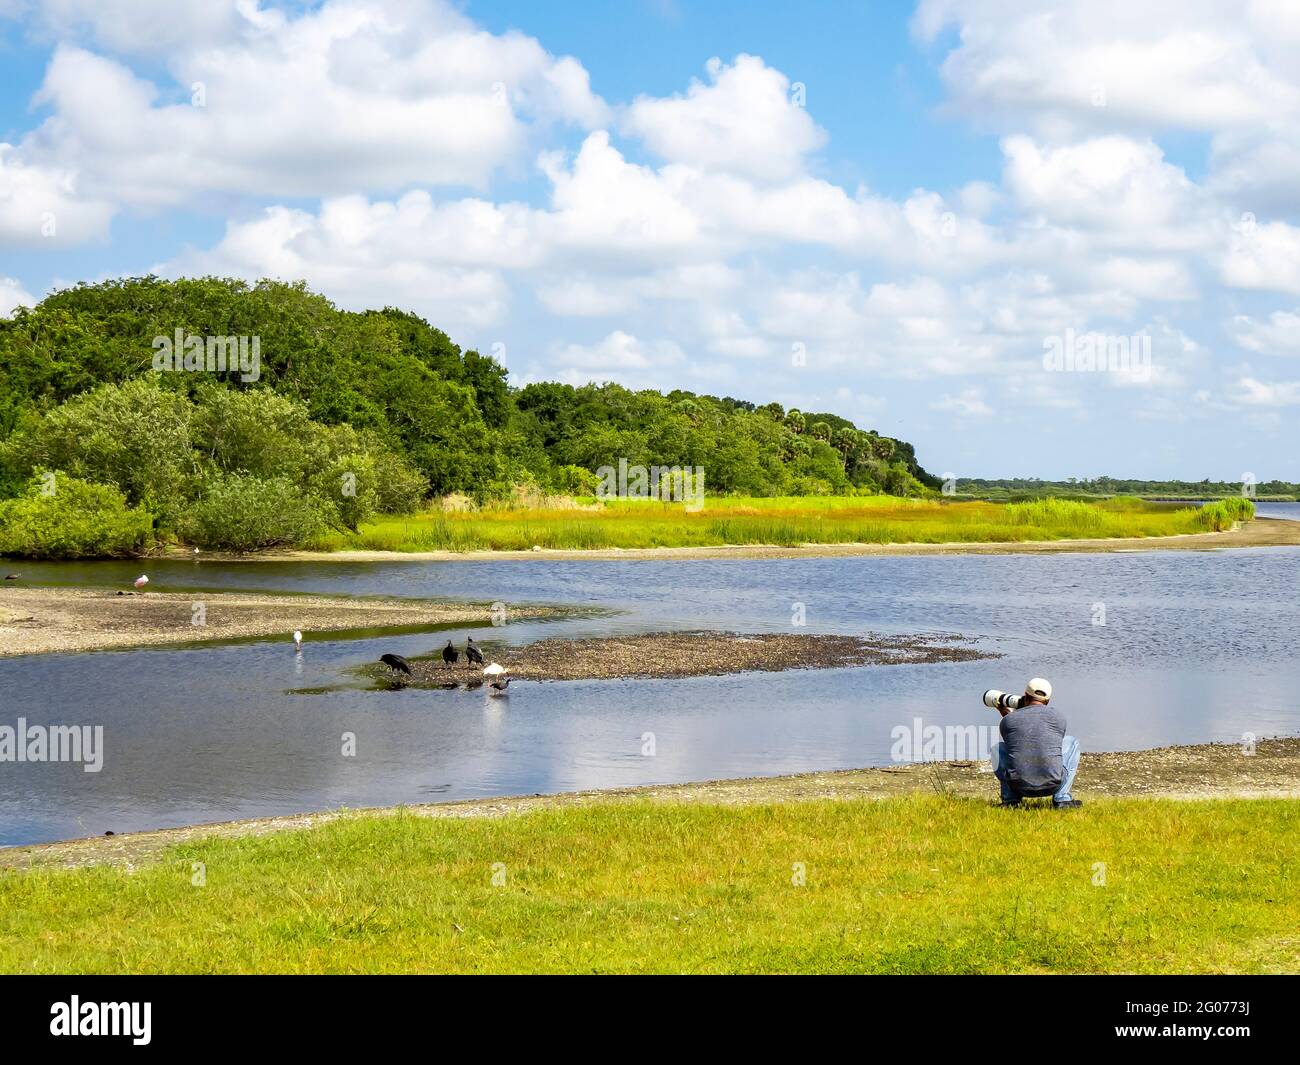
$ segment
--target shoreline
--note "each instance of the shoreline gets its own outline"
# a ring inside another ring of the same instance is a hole
[[[432,600],[220,592],[116,592],[108,589],[40,588],[12,587],[0,589],[0,657],[133,649],[152,646],[196,645],[233,639],[279,637],[290,643],[294,630],[304,631],[304,647],[320,634],[372,629],[427,628],[457,624],[478,626],[491,623],[491,606]],[[566,615],[564,608],[537,606],[512,611],[515,621]]]
[[[1247,523],[1223,532],[1187,533],[1174,536],[991,542],[963,541],[939,543],[810,543],[794,547],[771,545],[738,545],[626,548],[446,551],[407,552],[379,550],[348,549],[331,552],[298,550],[242,555],[206,555],[204,560],[264,562],[379,562],[586,561],[651,561],[728,559],[777,559],[868,556],[1112,552],[1169,550],[1212,550],[1278,546],[1300,546],[1300,522],[1281,518],[1258,517]],[[192,558],[181,551],[160,556],[166,558]]]
[[[67,868],[102,865],[127,867],[160,858],[168,847],[201,839],[250,837],[311,828],[347,817],[409,815],[452,818],[493,818],[522,815],[534,810],[576,808],[602,803],[638,802],[744,805],[826,799],[841,801],[878,800],[924,792],[997,802],[997,782],[980,761],[963,760],[815,772],[781,776],[737,778],[395,806],[333,810],[237,820],[0,848],[0,869]],[[1259,740],[1254,755],[1246,756],[1237,744],[1217,743],[1173,746],[1128,752],[1084,752],[1074,790],[1076,796],[1095,803],[1119,799],[1165,799],[1183,801],[1223,799],[1300,799],[1300,736]]]

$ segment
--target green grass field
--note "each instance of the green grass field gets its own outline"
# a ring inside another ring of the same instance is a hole
[[[1228,528],[1240,517],[1250,517],[1254,509],[1245,500],[1230,500],[1199,508],[1122,498],[1089,503],[1055,499],[1010,504],[968,501],[914,500],[882,497],[710,498],[701,510],[689,513],[682,505],[647,501],[587,501],[585,506],[522,509],[504,506],[457,512],[436,510],[413,516],[384,517],[354,533],[330,533],[308,545],[320,550],[357,549],[404,551],[528,550],[535,546],[554,549],[579,549],[738,545],[793,546],[806,543],[928,543],[1029,541],[1161,536]]]
[[[308,830],[187,844],[131,871],[103,867],[5,872],[0,878],[0,970],[10,972],[857,972],[919,973],[1294,972],[1300,970],[1300,893],[1297,882],[1300,803],[1284,800],[1098,800],[1079,811],[1003,810],[985,801],[927,795],[872,801],[814,801],[738,806],[637,801],[543,810],[501,818],[427,818],[409,814],[352,816]],[[207,884],[194,886],[195,862],[203,863]]]

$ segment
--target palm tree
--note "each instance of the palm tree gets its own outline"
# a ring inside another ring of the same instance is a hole
[[[674,410],[688,418],[693,423],[698,424],[702,414],[699,404],[690,399],[683,399],[674,404]]]
[[[850,468],[850,454],[856,455],[858,448],[859,433],[856,429],[847,426],[835,430],[832,436],[832,443],[841,454],[842,460],[846,473]]]

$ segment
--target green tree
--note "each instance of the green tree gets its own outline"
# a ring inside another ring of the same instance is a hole
[[[39,418],[29,419],[0,448],[0,464],[22,476],[38,468],[60,469],[79,479],[112,485],[122,491],[132,506],[141,505],[164,520],[177,514],[192,491],[199,469],[191,433],[192,406],[184,395],[162,388],[152,375],[117,385],[106,385],[72,399]]]
[[[766,494],[788,491],[792,482],[844,492],[883,482],[887,468],[899,464],[909,476],[891,481],[912,491],[939,483],[919,466],[910,443],[860,434],[848,418],[681,390],[636,391],[612,384],[580,386],[541,381],[512,391],[500,361],[474,350],[463,351],[427,320],[396,308],[356,313],[341,310],[299,282],[143,277],[74,286],[0,321],[0,498],[18,492],[33,468],[50,465],[122,489],[131,503],[145,503],[166,531],[218,474],[288,479],[337,511],[328,479],[350,461],[364,483],[373,469],[373,496],[350,497],[336,521],[359,522],[369,510],[416,507],[415,493],[467,492],[478,498],[509,495],[513,484],[553,485],[566,465],[593,471],[624,458],[633,464],[704,466],[712,490]],[[188,336],[240,336],[257,340],[260,359],[256,382],[235,373],[153,373],[153,338],[174,337],[177,330]],[[838,476],[824,469],[827,443],[839,464]]]

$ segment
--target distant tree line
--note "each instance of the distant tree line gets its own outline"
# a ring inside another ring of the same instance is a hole
[[[682,391],[633,391],[614,384],[508,386],[506,369],[489,356],[457,347],[446,334],[412,313],[394,309],[344,312],[300,283],[146,277],[77,285],[0,320],[0,553],[19,553],[55,525],[82,530],[87,550],[68,545],[63,554],[93,554],[94,521],[75,521],[68,506],[95,503],[114,532],[111,554],[135,550],[150,536],[174,536],[196,544],[246,549],[304,541],[328,526],[353,528],[375,512],[408,512],[427,498],[461,492],[481,501],[507,497],[521,485],[552,493],[591,493],[598,468],[626,457],[630,464],[704,466],[708,491],[762,496],[860,493],[925,494],[940,484],[917,464],[912,445],[858,427],[840,417]],[[155,372],[155,338],[257,338],[260,363],[255,372]]]
[[[1300,484],[1275,479],[1256,482],[1203,480],[1199,481],[1124,479],[1099,476],[1090,478],[1068,478],[1064,480],[1045,480],[1033,478],[990,479],[978,478],[959,478],[955,485],[958,494],[994,499],[1009,498],[1134,495],[1150,498],[1163,497],[1174,499],[1213,499],[1237,496],[1250,492],[1257,498],[1300,499]]]

